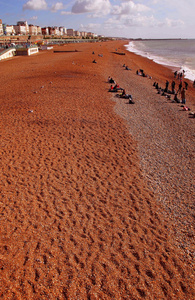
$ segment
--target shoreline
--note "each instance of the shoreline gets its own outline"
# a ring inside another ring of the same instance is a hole
[[[187,77],[184,77],[185,81],[187,79],[193,83],[195,79],[195,74],[192,79],[192,73],[193,69],[194,68],[190,69],[186,66],[184,67],[183,65],[182,67],[178,65],[171,64],[171,61],[167,60],[167,58],[165,57],[153,54],[150,54],[150,52],[146,54],[142,51],[135,48],[135,50],[134,51],[128,50],[128,48],[129,44],[123,46],[127,47],[126,48],[126,50],[132,53],[134,53],[152,61],[157,64],[164,66],[172,70],[173,72],[176,71],[182,72],[183,68],[188,74],[188,72],[190,73],[189,75],[187,74]],[[135,41],[131,41],[129,42],[133,42]]]
[[[1,134],[1,184],[0,287],[0,294],[3,300],[12,297],[26,299],[64,299],[143,299],[189,299],[194,297],[193,284],[194,280],[193,265],[189,255],[175,244],[173,233],[173,222],[165,212],[164,208],[148,185],[147,177],[143,170],[138,140],[135,133],[129,134],[129,125],[124,121],[126,112],[130,121],[133,115],[138,126],[139,120],[137,113],[142,105],[142,97],[147,100],[147,108],[151,106],[150,98],[157,99],[151,84],[155,77],[162,83],[171,70],[161,67],[163,74],[159,80],[159,70],[142,58],[131,54],[123,56],[112,54],[114,48],[124,49],[124,41],[89,44],[80,44],[76,46],[80,52],[59,53],[45,52],[31,57],[1,62],[0,75],[2,79],[1,94],[1,118],[0,122]],[[126,109],[119,114],[115,114],[116,106],[112,99],[107,81],[109,75],[134,96],[135,105],[129,106],[122,100],[116,105]],[[147,73],[152,75],[152,80],[135,75],[135,70],[143,66]],[[66,45],[54,49],[71,51],[75,49],[75,45]],[[128,63],[133,71],[125,71],[122,63]],[[195,103],[190,99],[192,108]],[[145,115],[151,111],[145,110]],[[95,59],[97,64],[91,63]],[[188,117],[183,115],[183,120]]]

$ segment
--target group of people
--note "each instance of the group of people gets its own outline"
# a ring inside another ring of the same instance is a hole
[[[158,91],[158,94],[162,94],[160,95],[165,96],[170,99],[172,97],[169,95],[173,94],[174,95],[174,99],[173,100],[178,103],[186,104],[186,88],[182,87],[181,83],[177,91],[175,89],[175,81],[172,81],[171,86],[171,90],[169,90],[169,84],[168,80],[166,80],[165,87],[163,90],[161,87],[160,88],[158,82],[154,82],[153,85]],[[182,95],[181,96],[181,102],[180,99],[178,98],[178,94]]]
[[[127,99],[130,101],[127,103],[132,104],[136,103],[133,100],[132,95],[126,93],[125,89],[124,89],[119,86],[120,85],[116,83],[113,78],[109,76],[108,79],[108,83],[112,83],[111,84],[109,91],[110,92],[116,92],[121,91],[121,93],[116,95],[118,96],[116,97],[125,98],[123,99]]]
[[[125,69],[126,70],[131,70],[127,65],[123,64],[123,66]]]
[[[152,77],[146,74],[145,73],[143,69],[140,69],[136,71],[136,74],[143,77],[149,77],[147,78],[152,79]]]

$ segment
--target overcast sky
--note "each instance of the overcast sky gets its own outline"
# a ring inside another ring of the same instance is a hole
[[[13,25],[20,21],[24,20],[31,24],[43,26],[63,26],[67,28],[71,28],[82,31],[90,31],[107,36],[114,36],[131,38],[195,38],[195,20],[194,16],[195,6],[195,0],[68,0],[64,1],[46,0],[0,0],[0,18],[5,24]]]

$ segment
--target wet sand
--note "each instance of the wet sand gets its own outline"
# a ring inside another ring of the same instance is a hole
[[[0,189],[0,295],[2,299],[186,299],[194,299],[194,266],[193,262],[194,230],[193,192],[191,178],[181,177],[181,184],[186,184],[186,198],[178,194],[179,201],[175,201],[175,195],[170,197],[174,190],[166,191],[165,201],[160,201],[165,189],[166,183],[161,173],[157,172],[159,178],[155,179],[153,167],[158,168],[149,158],[155,155],[156,147],[147,147],[152,134],[158,135],[151,128],[151,115],[154,105],[161,116],[158,126],[159,144],[163,139],[166,146],[168,137],[163,134],[175,121],[175,116],[180,116],[178,121],[183,131],[187,126],[189,138],[195,121],[176,104],[170,103],[157,94],[151,84],[158,79],[163,83],[165,77],[172,76],[171,71],[130,53],[122,56],[111,53],[117,48],[124,52],[124,41],[61,46],[55,49],[68,52],[55,53],[43,51],[31,57],[15,57],[14,59],[0,62],[0,74],[1,80],[0,93],[1,117],[0,126],[1,132]],[[108,91],[109,85],[106,81],[109,75],[133,94],[136,103],[128,106],[124,100],[118,100]],[[188,238],[187,250],[180,247],[184,240],[182,219],[173,218],[173,205],[178,214],[182,210],[188,223],[185,229]],[[144,69],[153,79],[139,77],[134,72],[139,68]],[[194,107],[193,89],[188,91],[190,97],[189,106]],[[170,146],[183,144],[178,142],[178,136],[173,137]],[[127,63],[133,71],[125,71],[121,64]],[[193,151],[188,156],[193,164]],[[141,150],[144,146],[146,150],[146,157]],[[164,166],[165,153],[163,153],[162,161]],[[170,126],[160,126],[168,122]],[[180,174],[180,169],[173,172]],[[154,187],[159,184],[159,191]],[[178,236],[174,235],[177,227]],[[97,64],[91,62],[96,58]],[[145,130],[144,135],[138,133]],[[142,127],[140,121],[143,116]],[[165,111],[161,109],[164,104]]]

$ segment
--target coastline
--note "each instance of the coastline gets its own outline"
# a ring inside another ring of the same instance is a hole
[[[45,51],[33,57],[9,60],[1,63],[0,75],[3,83],[1,87],[1,143],[2,147],[1,172],[1,246],[0,250],[1,276],[0,294],[3,300],[12,297],[27,299],[50,298],[81,299],[168,299],[191,299],[194,295],[193,284],[194,280],[192,259],[186,255],[185,249],[179,249],[174,238],[172,221],[165,213],[164,204],[158,202],[157,196],[150,189],[146,175],[143,170],[138,140],[135,133],[129,134],[130,127],[123,119],[135,117],[134,122],[139,123],[138,109],[142,106],[142,97],[146,102],[146,107],[150,109],[157,96],[151,82],[157,80],[163,85],[167,77],[171,78],[172,74],[170,70],[164,67],[158,67],[144,58],[128,53],[124,49],[124,40],[86,45],[69,45],[55,48],[72,51],[76,48],[81,52],[55,53]],[[115,105],[108,90],[110,84],[106,83],[108,76],[112,76],[117,82],[133,95],[136,103],[130,107],[121,100]],[[135,71],[144,66],[146,73],[152,75],[152,80],[135,75]],[[189,89],[189,105],[194,108],[193,90]],[[122,56],[111,53],[116,48],[124,50],[126,55]],[[124,71],[123,63],[129,64],[133,71]],[[184,112],[181,120],[192,122]],[[188,247],[193,247],[193,238],[191,238]],[[97,64],[92,63],[93,59],[97,59]],[[179,106],[172,108],[178,112]],[[163,117],[167,122],[166,111]],[[162,128],[159,123],[159,135]],[[163,101],[158,98],[157,102]]]
[[[124,105],[124,101],[119,100],[113,96],[114,103],[116,101],[115,111],[125,120],[130,133],[137,140],[141,161],[141,165],[148,182],[149,186],[155,194],[158,200],[164,207],[167,217],[171,219],[174,225],[174,234],[178,246],[184,250],[186,256],[190,255],[193,262],[195,247],[193,240],[194,234],[194,210],[193,206],[194,200],[194,181],[193,177],[194,161],[194,119],[191,119],[188,112],[183,114],[181,104],[172,103],[173,95],[170,100],[162,96],[157,94],[157,90],[153,86],[154,81],[159,82],[159,86],[165,87],[165,80],[171,81],[175,79],[172,70],[135,54],[126,52],[127,56],[124,62],[133,70],[127,71],[121,68],[122,64],[114,67],[126,88],[127,93],[132,94],[134,100],[137,105],[132,106]],[[195,105],[194,89],[188,80],[189,84],[187,105],[194,111]],[[151,79],[142,77],[135,74],[138,68],[145,69],[143,70],[153,78]],[[186,226],[189,229],[191,238],[186,235]],[[130,62],[137,63],[134,65]],[[177,86],[179,81],[176,81]],[[188,130],[183,129],[188,127]]]
[[[146,44],[146,48],[145,50],[141,49],[138,48],[140,47],[133,44],[137,42],[139,43],[141,41],[132,41],[127,45],[126,46],[127,50],[136,54],[144,57],[155,62],[156,63],[172,69],[172,71],[177,71],[181,72],[185,69],[185,75],[184,79],[186,80],[187,79],[193,82],[194,82],[195,79],[194,68],[191,64],[191,66],[187,66],[183,61],[183,57],[185,54],[183,53],[182,59],[181,57],[181,53],[178,53],[179,56],[176,57],[172,54],[173,50],[169,44],[164,44],[165,41],[178,41],[180,42],[187,41],[182,39],[161,39],[163,40],[142,40],[141,42],[143,41],[143,43],[149,41],[156,43],[158,41],[163,44],[160,46],[164,49],[165,47],[166,54],[162,53],[163,52],[158,53],[159,49],[158,50],[159,45],[154,44],[152,48]],[[185,55],[187,62],[190,57],[191,57],[191,53],[189,53],[189,55],[188,60],[186,56]],[[169,55],[167,53],[166,47],[170,50]],[[178,49],[182,45],[177,45]],[[154,51],[155,47],[157,47],[156,52]],[[192,48],[192,45],[189,45],[189,48]],[[191,42],[191,40],[187,40],[188,41]],[[176,51],[174,48],[174,52]]]

